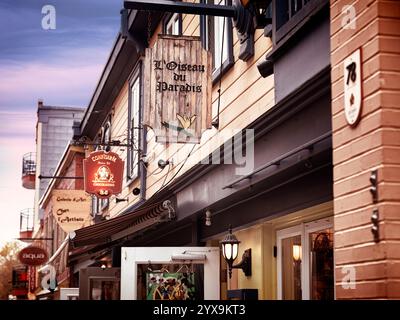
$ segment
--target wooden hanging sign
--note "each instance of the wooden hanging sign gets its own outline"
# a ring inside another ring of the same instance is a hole
[[[153,48],[147,48],[144,69],[144,125],[150,126],[154,130],[157,142],[184,143],[200,143],[202,133],[207,129],[211,128],[211,95],[212,91],[211,74],[212,65],[211,60],[211,54],[203,48],[199,37],[159,35]]]
[[[52,211],[55,220],[65,233],[69,233],[85,226],[91,219],[90,213],[91,203],[91,198],[86,194],[84,190],[53,190],[52,197]]]
[[[102,199],[106,199],[113,195],[121,193],[122,189],[123,176],[124,162],[117,153],[100,150],[92,152],[83,162],[84,178],[84,188],[87,193],[94,195]]]

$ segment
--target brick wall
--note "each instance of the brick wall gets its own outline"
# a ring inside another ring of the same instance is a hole
[[[332,114],[334,176],[335,252],[336,299],[373,298],[400,298],[400,1],[363,0],[353,1],[331,0],[331,38]],[[362,89],[363,93],[361,119],[356,127],[347,126],[344,111],[343,59],[361,47],[362,73]],[[352,5],[356,14],[355,29],[342,27],[346,13],[341,13],[344,5]],[[378,169],[378,201],[374,204],[370,191],[370,174],[373,169]],[[379,241],[375,243],[371,228],[371,217],[373,209],[379,209]],[[343,278],[351,270],[355,271],[355,289],[345,289],[342,285]]]

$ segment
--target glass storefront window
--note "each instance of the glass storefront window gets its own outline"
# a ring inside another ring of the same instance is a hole
[[[315,300],[334,300],[333,273],[333,232],[332,228],[309,233],[310,251],[310,299]]]
[[[90,300],[119,300],[120,291],[119,288],[119,281],[106,280],[100,279],[91,279],[90,284],[91,282],[90,293]]]
[[[331,218],[320,219],[277,231],[277,253],[278,299],[291,300],[309,299],[312,300],[334,300],[334,275],[333,252],[333,231]]]

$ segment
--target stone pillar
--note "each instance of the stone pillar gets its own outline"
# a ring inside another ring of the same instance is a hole
[[[351,1],[330,0],[331,22],[331,45],[332,119],[333,141],[335,255],[335,286],[337,299],[357,299],[400,298],[400,1],[365,0]],[[361,49],[362,95],[361,119],[356,126],[350,126],[346,121],[344,113],[344,59],[360,47]],[[374,210],[378,210],[379,217],[378,222],[379,234],[377,242],[371,230],[372,224],[371,219]],[[377,202],[373,201],[370,178],[372,170],[377,170]],[[354,284],[348,283],[349,290],[342,286],[344,280],[349,279],[354,275]]]

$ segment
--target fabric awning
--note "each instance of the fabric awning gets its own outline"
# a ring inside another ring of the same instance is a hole
[[[118,240],[159,222],[175,219],[175,211],[170,200],[165,200],[165,201],[137,209],[131,212],[96,224],[91,226],[80,229],[75,231],[75,237],[72,239],[72,243],[75,248],[77,247],[95,244],[97,245]]]

